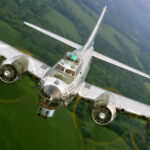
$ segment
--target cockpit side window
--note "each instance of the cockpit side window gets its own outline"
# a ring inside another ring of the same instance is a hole
[[[65,72],[66,73],[72,76],[75,76],[75,71],[68,69],[66,69]]]
[[[63,72],[65,69],[62,65],[58,64],[58,66],[57,64],[55,68]]]

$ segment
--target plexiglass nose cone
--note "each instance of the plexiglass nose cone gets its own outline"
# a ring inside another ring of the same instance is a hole
[[[61,98],[62,93],[61,92],[56,86],[50,85],[51,86],[46,86],[44,87],[44,91],[48,96],[49,94],[50,98],[54,98],[52,99],[58,98],[56,99]]]

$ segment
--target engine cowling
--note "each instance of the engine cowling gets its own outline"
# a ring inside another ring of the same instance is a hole
[[[95,123],[99,125],[105,125],[113,121],[116,115],[116,109],[114,104],[113,103],[113,98],[111,94],[109,93],[105,93],[101,95],[99,96],[101,97],[98,97],[96,102],[94,104],[92,112],[92,118]]]
[[[10,60],[5,60],[0,67],[0,78],[3,82],[8,83],[13,83],[19,80],[23,74],[27,71],[28,67],[28,63],[29,63],[28,59],[24,56],[18,56]]]

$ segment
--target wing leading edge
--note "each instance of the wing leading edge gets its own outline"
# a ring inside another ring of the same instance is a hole
[[[22,52],[1,41],[0,42],[0,58],[1,56],[5,58],[4,64],[6,60],[6,63],[12,60],[16,60],[14,59],[20,56],[23,56],[28,59],[28,67],[27,72],[32,75],[36,77],[37,78],[41,79],[44,76],[48,69],[50,69],[50,67],[46,64],[30,56],[29,56]]]
[[[113,103],[117,110],[122,110],[126,113],[143,118],[143,119],[145,118],[149,119],[150,115],[150,106],[147,105],[136,101],[131,99],[117,94],[106,90],[93,85],[91,85],[87,83],[83,83],[81,86],[78,94],[85,100],[89,101],[93,103],[95,103],[102,94],[107,93],[108,93],[113,96]]]

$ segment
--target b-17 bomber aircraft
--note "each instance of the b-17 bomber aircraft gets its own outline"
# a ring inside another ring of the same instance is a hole
[[[95,123],[99,125],[105,125],[113,121],[116,115],[116,111],[121,111],[125,113],[130,114],[133,116],[137,116],[142,119],[147,121],[147,130],[150,134],[150,106],[147,105],[117,94],[98,87],[85,82],[86,77],[90,68],[91,61],[93,57],[104,61],[137,74],[150,79],[149,75],[119,62],[101,54],[95,51],[93,47],[96,34],[106,11],[107,7],[105,6],[100,16],[96,25],[89,38],[87,42],[84,46],[71,41],[67,39],[27,22],[24,22],[24,24],[45,34],[75,49],[73,52],[67,52],[65,56],[52,67],[50,67],[44,63],[14,48],[8,45],[3,42],[0,42],[0,57],[3,61],[0,67],[0,78],[2,82],[9,83],[13,83],[20,79],[26,73],[27,73],[39,80],[39,105],[38,109],[37,114],[45,118],[53,116],[55,110],[60,106],[66,106],[76,97],[81,97],[82,100],[92,103],[92,118]]]

